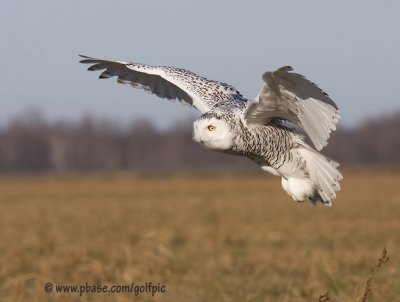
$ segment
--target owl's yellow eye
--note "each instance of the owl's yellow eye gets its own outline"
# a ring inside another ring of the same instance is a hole
[[[212,125],[210,125],[207,127],[209,131],[215,131],[216,129],[216,127]]]

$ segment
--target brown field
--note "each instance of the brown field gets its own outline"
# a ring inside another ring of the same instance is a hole
[[[332,208],[295,203],[283,191],[277,178],[257,175],[231,176],[227,175],[177,176],[169,178],[142,178],[127,174],[77,175],[64,176],[2,176],[0,180],[0,301],[318,301],[320,295],[329,291],[332,301],[353,301],[364,285],[370,268],[380,256],[383,248],[387,248],[391,260],[375,273],[370,301],[400,301],[400,171],[344,171],[343,189]],[[106,293],[78,294],[44,293],[43,286],[50,281],[56,284],[138,284],[146,282],[165,284],[167,292],[153,296],[147,294]]]

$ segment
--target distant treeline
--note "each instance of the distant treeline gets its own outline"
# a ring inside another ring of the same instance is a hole
[[[115,122],[87,117],[77,122],[48,122],[36,114],[25,114],[27,115],[16,119],[0,130],[0,171],[56,171],[93,170],[131,170],[145,172],[201,171],[212,170],[257,170],[256,165],[244,158],[207,151],[192,140],[192,128],[189,122],[180,122],[167,130],[159,131],[149,121],[138,121],[127,127]],[[368,165],[400,166],[400,113],[392,115],[369,120],[356,128],[348,129],[341,128],[332,135],[328,147],[322,152],[344,165]]]

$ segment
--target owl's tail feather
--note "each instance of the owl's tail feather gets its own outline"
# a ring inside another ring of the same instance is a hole
[[[304,144],[300,150],[300,152],[305,160],[310,179],[314,185],[313,195],[309,196],[309,200],[314,204],[320,201],[326,206],[332,206],[332,201],[336,196],[336,192],[340,190],[340,186],[339,181],[344,178],[337,168],[339,164],[329,158],[314,150],[310,147]]]

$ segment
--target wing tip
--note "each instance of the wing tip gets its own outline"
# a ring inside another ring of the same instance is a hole
[[[111,72],[107,69],[99,75],[99,79],[106,79],[114,76],[115,74]]]
[[[83,58],[78,62],[81,63],[86,64],[91,63],[95,63],[97,62],[97,58],[96,60],[95,58],[84,55],[79,54],[78,56],[81,58]]]
[[[294,70],[294,68],[292,66],[288,65],[281,67],[274,72],[289,72]]]

